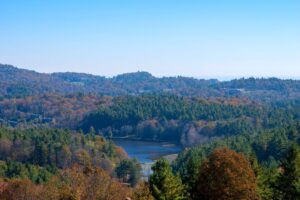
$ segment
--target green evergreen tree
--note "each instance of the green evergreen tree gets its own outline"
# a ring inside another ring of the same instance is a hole
[[[131,184],[131,186],[135,186],[137,184],[141,177],[141,166],[139,162],[135,159],[131,160],[127,159],[124,160],[123,159],[117,167],[116,166],[115,172],[118,178],[121,179],[122,179],[123,182],[127,182]]]
[[[159,159],[152,167],[153,173],[150,177],[149,183],[150,185],[150,189],[155,199],[160,200],[182,200],[187,199],[185,189],[179,177],[172,174],[171,168],[167,160],[163,159]]]
[[[285,159],[281,162],[281,166],[280,170],[281,172],[276,182],[275,189],[276,190],[274,198],[276,199],[285,200],[293,200],[300,199],[300,157],[299,148],[295,145],[294,144],[287,152]]]
[[[270,186],[272,185],[274,181],[274,177],[276,176],[275,170],[271,168],[267,168],[259,165],[258,161],[255,154],[251,154],[249,158],[249,162],[250,162],[252,168],[257,180],[258,191],[259,195],[262,200],[267,200],[272,199],[273,193],[274,192],[272,187]]]
[[[47,164],[48,156],[48,151],[47,147],[43,144],[41,142],[37,141],[34,147],[33,156],[32,154],[32,159],[33,163],[41,166],[45,166]]]

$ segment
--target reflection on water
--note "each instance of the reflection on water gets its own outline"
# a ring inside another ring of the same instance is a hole
[[[139,162],[144,163],[150,163],[163,156],[173,154],[179,153],[181,149],[179,146],[172,144],[168,143],[150,142],[131,140],[127,140],[115,139],[114,141],[116,145],[121,146],[127,153],[130,158],[135,158],[139,160]]]
[[[152,172],[151,167],[155,160],[167,155],[175,154],[179,153],[182,149],[178,146],[173,144],[168,143],[150,142],[131,140],[114,139],[114,143],[117,145],[122,147],[127,153],[130,158],[135,158],[141,163],[142,167],[142,172],[145,180],[149,177]]]

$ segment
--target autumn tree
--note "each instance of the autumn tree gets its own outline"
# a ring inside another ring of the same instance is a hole
[[[101,168],[89,167],[79,165],[75,165],[70,168],[61,171],[61,174],[53,177],[49,182],[41,184],[33,184],[30,180],[24,179],[16,179],[0,180],[0,199],[3,200],[84,200],[96,200],[100,199],[107,200],[122,200],[132,196],[131,188],[123,185],[112,178],[103,170]]]
[[[9,182],[2,182],[6,185],[5,188],[1,191],[0,192],[0,199],[3,200],[29,200],[38,199],[39,196],[42,196],[39,193],[38,187],[37,187],[30,181],[26,179],[23,180],[19,179],[11,179],[13,180],[9,180]]]
[[[56,165],[61,168],[66,168],[70,166],[72,157],[72,153],[69,146],[65,145],[61,146],[56,150]]]
[[[248,160],[241,154],[231,150],[227,148],[221,148],[216,150],[201,164],[197,185],[193,194],[193,199],[210,200],[217,200],[221,199],[226,200],[233,200],[240,199],[249,200],[258,199],[256,180],[255,175]]]
[[[149,184],[145,182],[141,182],[134,188],[133,195],[133,200],[154,200],[154,198],[151,193],[149,186]]]
[[[94,200],[98,199],[117,200],[123,200],[127,197],[131,197],[131,189],[123,185],[110,177],[105,171],[100,168],[90,167],[92,166],[85,166],[75,165],[63,171],[56,181],[55,178],[49,182],[47,191],[53,191],[57,190],[59,199],[83,199]]]
[[[163,159],[159,159],[152,167],[153,173],[150,177],[149,184],[150,182],[150,189],[155,199],[160,200],[182,200],[186,199],[185,190],[185,189],[179,177],[174,175],[173,174],[170,166],[167,160]]]

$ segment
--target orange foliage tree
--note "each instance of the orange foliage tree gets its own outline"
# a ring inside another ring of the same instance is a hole
[[[259,199],[257,192],[256,178],[254,173],[248,160],[241,154],[231,150],[227,148],[221,148],[215,150],[208,158],[208,159],[201,164],[198,180],[198,182],[195,189],[193,193],[193,199],[199,199],[203,200],[207,199],[212,200],[217,200],[221,199],[226,200],[234,200],[238,199],[249,200]]]
[[[124,200],[132,196],[132,190],[128,187],[113,179],[103,170],[99,168],[85,167],[74,165],[73,167],[63,170],[60,175],[53,177],[47,184],[36,185],[28,180],[23,180],[13,179],[0,181],[0,199],[3,200],[84,200],[95,200],[99,199],[108,200]]]

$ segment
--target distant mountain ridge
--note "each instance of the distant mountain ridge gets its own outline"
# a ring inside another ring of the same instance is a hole
[[[194,96],[208,98],[241,97],[249,98],[254,100],[291,99],[295,99],[300,97],[300,80],[283,80],[276,78],[258,78],[237,79],[229,81],[219,81],[215,79],[206,80],[186,77],[167,77],[157,78],[147,72],[124,73],[111,78],[83,73],[63,72],[49,74],[36,72],[31,70],[17,68],[11,65],[0,64],[0,96],[5,97],[18,97],[48,93],[58,93],[62,94],[79,93],[89,94],[90,93],[113,96],[130,95],[136,95],[148,93],[166,93],[187,96]]]

